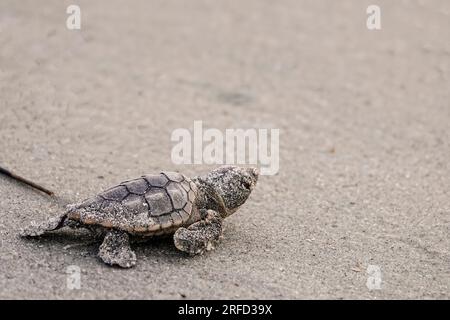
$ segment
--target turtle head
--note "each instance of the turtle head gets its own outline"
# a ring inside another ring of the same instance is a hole
[[[239,207],[245,203],[255,186],[258,180],[259,172],[257,168],[247,168],[235,166],[222,166],[208,173],[203,179],[210,186],[214,189],[214,194],[215,202],[218,203],[219,210],[222,216],[225,217],[235,212]]]

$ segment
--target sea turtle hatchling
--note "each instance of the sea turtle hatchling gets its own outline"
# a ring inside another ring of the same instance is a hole
[[[33,223],[21,232],[22,236],[33,237],[64,227],[84,227],[103,237],[98,256],[107,264],[128,268],[136,264],[136,256],[130,246],[130,236],[149,237],[168,234],[173,234],[175,248],[193,255],[213,249],[222,236],[222,220],[234,212],[246,201],[257,182],[259,173],[257,169],[232,166],[223,166],[212,171],[205,175],[190,179],[181,174],[172,172],[162,172],[158,174],[145,175],[137,179],[126,181],[78,204],[68,206],[67,211],[40,224]]]

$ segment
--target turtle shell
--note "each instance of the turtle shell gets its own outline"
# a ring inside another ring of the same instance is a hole
[[[187,222],[195,209],[194,204],[197,192],[196,185],[189,179],[181,174],[173,172],[162,172],[158,174],[145,175],[140,178],[123,182],[85,201],[75,209],[69,213],[69,218],[79,221],[84,224],[95,225],[123,230],[131,233],[142,234],[163,233],[176,228]]]

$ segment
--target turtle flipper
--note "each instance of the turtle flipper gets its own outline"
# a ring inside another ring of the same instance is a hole
[[[212,210],[208,210],[205,215],[204,219],[191,225],[187,228],[181,228],[176,231],[174,235],[174,241],[176,248],[192,255],[202,254],[206,251],[213,250],[218,242],[219,242],[222,235],[222,219],[219,213]]]
[[[110,230],[106,235],[103,242],[100,247],[98,255],[104,263],[111,265],[115,265],[119,266],[123,268],[129,268],[133,267],[136,263],[136,255],[132,250],[130,246],[129,235],[125,232],[117,230]]]
[[[64,213],[57,216],[52,217],[47,220],[43,222],[39,223],[32,222],[31,225],[25,228],[20,231],[20,236],[25,237],[34,237],[39,236],[47,232],[56,230],[64,227],[67,220],[67,213]]]

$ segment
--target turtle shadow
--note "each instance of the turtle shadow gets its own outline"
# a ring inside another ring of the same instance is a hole
[[[52,232],[46,233],[39,236],[33,237],[17,235],[20,240],[29,244],[37,246],[42,248],[42,246],[49,247],[54,247],[62,249],[77,247],[90,247],[96,244],[100,245],[102,240],[95,237],[86,231],[79,231],[59,230]]]
[[[39,247],[43,245],[46,247],[58,247],[61,249],[72,249],[77,248],[81,251],[85,251],[86,247],[90,248],[90,252],[96,255],[99,246],[102,244],[103,236],[97,236],[88,230],[81,228],[79,229],[71,229],[48,232],[36,237],[30,237],[17,235],[19,239],[28,243],[34,244]],[[163,257],[164,256],[181,258],[182,257],[189,257],[186,253],[179,251],[174,245],[172,236],[167,236],[148,238],[144,238],[135,236],[131,236],[130,240],[132,249],[139,255],[146,256],[146,257],[153,256]]]
[[[163,257],[175,257],[180,258],[185,257],[189,257],[189,255],[179,250],[175,247],[172,235],[168,235],[151,238],[131,238],[131,245],[133,249],[140,255],[148,257],[154,256]]]

